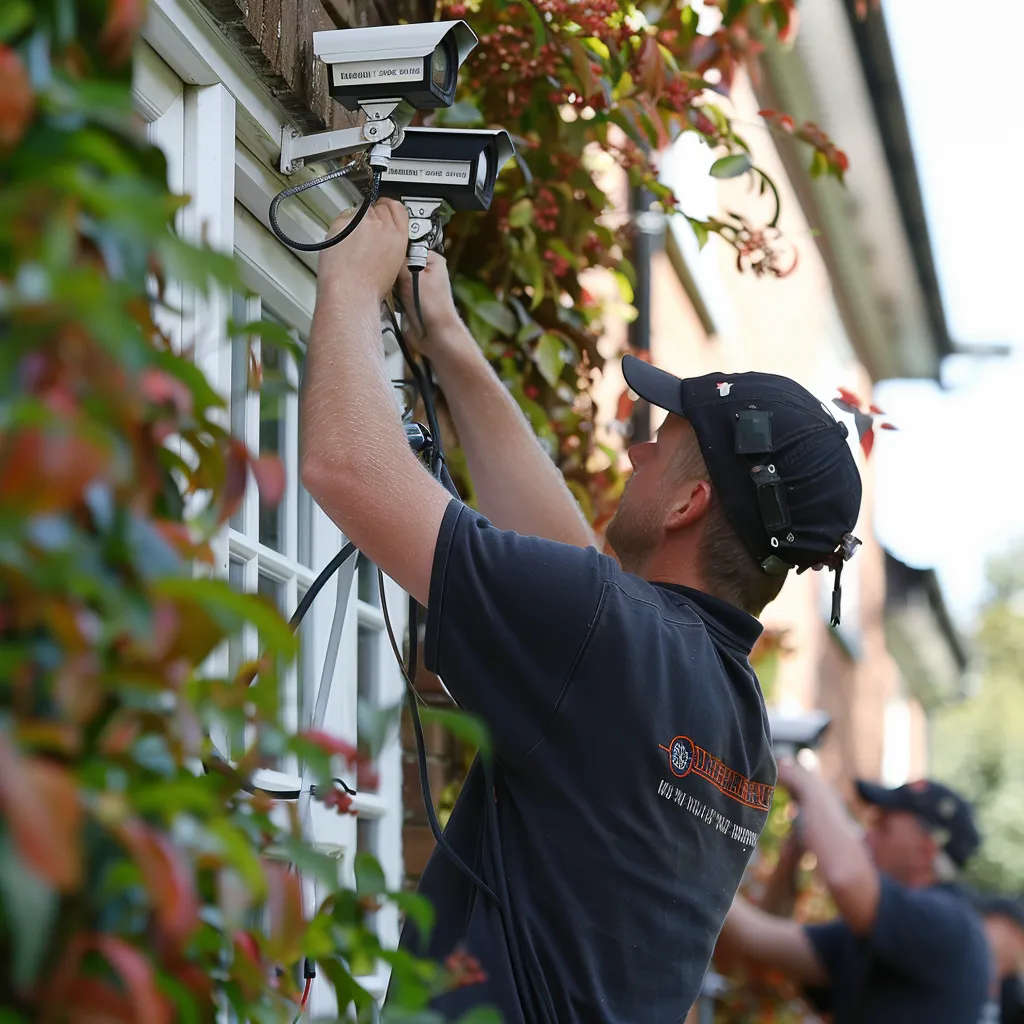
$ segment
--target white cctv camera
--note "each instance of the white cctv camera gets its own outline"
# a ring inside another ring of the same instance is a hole
[[[459,68],[478,41],[474,32],[463,20],[410,24],[313,32],[313,53],[327,65],[329,93],[349,110],[356,110],[367,101],[386,99],[404,100],[413,109],[432,109],[451,106],[454,101]]]
[[[831,722],[831,717],[825,712],[818,710],[792,715],[785,715],[777,712],[769,711],[769,720],[776,757],[795,757],[803,749],[815,750],[819,746]]]
[[[492,200],[497,174],[516,153],[511,139],[505,130],[472,130],[425,128],[406,128],[401,143],[393,149],[388,166],[381,175],[380,195],[402,200],[410,196],[444,201],[453,211],[479,211],[488,209]]]

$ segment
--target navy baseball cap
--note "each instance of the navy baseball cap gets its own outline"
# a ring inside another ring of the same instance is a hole
[[[920,780],[892,789],[859,779],[855,785],[861,799],[884,810],[912,812],[938,838],[941,847],[954,863],[962,867],[980,845],[980,836],[976,827],[971,806],[963,797],[940,783],[929,780]]]
[[[839,625],[840,577],[842,566],[860,543],[852,534],[859,516],[862,491],[861,478],[847,440],[849,431],[820,400],[790,378],[766,373],[711,374],[683,380],[630,354],[622,358],[622,372],[629,387],[647,402],[687,419],[693,428],[712,482],[731,527],[767,574],[778,575],[828,564],[836,573],[831,624]]]

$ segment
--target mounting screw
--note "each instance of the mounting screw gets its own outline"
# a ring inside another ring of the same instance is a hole
[[[367,133],[370,137],[377,135],[378,131],[377,127],[374,125],[370,125],[367,129]]]

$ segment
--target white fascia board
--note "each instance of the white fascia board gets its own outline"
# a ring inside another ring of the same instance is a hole
[[[143,38],[187,85],[200,86],[222,84],[235,99],[235,130],[237,138],[252,157],[271,173],[258,178],[267,204],[282,189],[315,177],[308,169],[284,179],[274,170],[279,166],[281,130],[290,123],[287,114],[258,79],[254,71],[232,48],[210,15],[194,0],[149,0]],[[358,190],[342,178],[289,199],[288,206],[292,209],[304,206],[308,223],[293,236],[299,241],[313,241],[324,237],[325,228],[342,212],[351,208],[361,200]],[[259,209],[251,209],[260,220],[266,215]]]

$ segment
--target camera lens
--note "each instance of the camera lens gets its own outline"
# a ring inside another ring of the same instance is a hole
[[[431,83],[434,90],[448,102],[454,98],[458,61],[453,41],[448,36],[433,50],[430,67]]]

